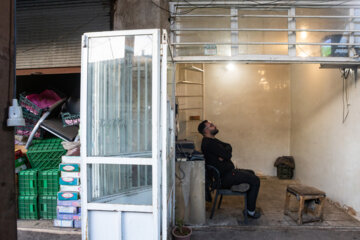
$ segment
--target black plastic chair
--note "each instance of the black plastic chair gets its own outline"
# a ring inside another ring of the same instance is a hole
[[[243,211],[244,215],[244,221],[245,225],[248,221],[247,210],[247,191],[243,192],[235,191],[230,190],[232,189],[225,189],[221,188],[221,181],[220,174],[219,170],[215,167],[211,165],[206,165],[206,177],[208,185],[207,187],[209,187],[211,191],[212,191],[216,190],[215,197],[212,208],[210,216],[210,220],[213,217],[218,197],[220,194],[220,197],[218,205],[219,210],[222,202],[223,195],[239,196],[243,196],[244,198],[244,206],[245,210]]]

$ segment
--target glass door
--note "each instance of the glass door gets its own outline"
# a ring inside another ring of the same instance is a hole
[[[160,30],[156,29],[150,30],[118,31],[91,33],[84,34],[82,41],[81,118],[81,154],[82,162],[81,167],[82,201],[82,239],[160,239],[161,182],[162,170],[161,166],[160,85]]]

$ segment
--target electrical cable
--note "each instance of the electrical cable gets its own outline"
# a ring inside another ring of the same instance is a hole
[[[342,123],[344,124],[349,114],[350,110],[349,98],[348,89],[348,80],[351,70],[352,69],[340,69],[341,75],[343,82],[342,89],[342,93],[343,111],[343,116]]]

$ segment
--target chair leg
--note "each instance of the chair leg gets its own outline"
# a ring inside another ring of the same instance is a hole
[[[244,196],[244,223],[247,224],[248,222],[248,214],[247,210],[248,212],[247,203],[247,193],[245,193]]]
[[[216,191],[216,193],[213,205],[210,217],[211,220],[214,214],[215,209],[217,200],[219,193],[218,195],[218,191]]]
[[[218,208],[219,210],[222,202],[223,196],[223,195],[221,193],[218,206]]]

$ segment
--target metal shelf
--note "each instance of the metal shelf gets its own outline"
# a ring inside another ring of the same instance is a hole
[[[188,84],[201,85],[205,85],[202,83],[200,83],[188,81],[178,81],[180,82],[176,82],[176,84]]]

